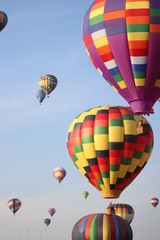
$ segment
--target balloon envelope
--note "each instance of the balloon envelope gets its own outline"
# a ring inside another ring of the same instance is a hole
[[[88,10],[83,21],[83,38],[86,50],[92,62],[96,68],[105,79],[130,105],[134,113],[150,113],[153,105],[157,100],[160,95],[160,49],[159,45],[160,41],[160,0],[147,0],[143,5],[141,0],[132,1],[122,0],[109,0],[99,1],[95,0]]]
[[[65,169],[61,167],[58,167],[54,169],[53,174],[56,179],[59,183],[63,180],[66,175],[66,170]]]
[[[40,89],[36,92],[36,96],[40,104],[41,103],[42,103],[46,96],[46,93],[41,89]]]
[[[150,201],[153,207],[156,208],[156,207],[159,203],[159,199],[155,197],[150,200]]]
[[[114,214],[113,212],[110,214],[115,215],[116,215],[123,218],[124,219],[130,224],[132,221],[134,217],[134,210],[129,204],[115,203],[116,204],[109,205],[106,210],[105,213],[109,215],[111,211],[111,206],[114,210]]]
[[[83,112],[74,119],[69,128],[67,135],[67,145],[70,156],[74,164],[85,178],[101,193],[104,198],[117,198],[120,194],[136,177],[141,171],[146,164],[152,151],[153,143],[153,133],[151,127],[145,118],[143,118],[144,123],[139,128],[138,124],[142,117],[133,114],[133,112],[128,108],[117,106],[103,106],[101,107],[93,108]]]
[[[47,227],[51,222],[51,220],[47,218],[45,220],[44,218],[44,223]]]
[[[42,76],[41,76],[39,80],[39,86],[44,90],[46,94],[50,94],[56,87],[58,82],[56,77],[50,74],[46,74]]]
[[[2,31],[5,27],[6,26],[8,21],[8,17],[7,17],[6,13],[5,13],[2,11],[0,11],[0,31]]]
[[[21,201],[19,199],[15,198],[11,199],[10,199],[7,204],[8,204],[9,209],[13,212],[14,216],[16,212],[20,209],[21,205]]]
[[[55,214],[56,210],[54,208],[50,208],[48,211],[51,216],[53,216]]]
[[[83,193],[83,197],[86,199],[88,197],[89,193],[88,191],[84,191]]]
[[[74,226],[72,232],[72,240],[123,240],[131,240],[133,239],[133,235],[132,230],[130,226],[125,220],[118,216],[114,216],[98,213],[100,214],[94,214],[88,215],[80,219]]]

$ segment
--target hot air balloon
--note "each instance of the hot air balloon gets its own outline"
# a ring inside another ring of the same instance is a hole
[[[84,191],[83,194],[84,199],[86,199],[88,197],[89,193],[88,191]]]
[[[56,87],[58,82],[56,77],[52,75],[48,74],[44,74],[46,75],[41,76],[39,80],[39,86],[44,90],[47,95],[48,98],[50,96],[48,96]]]
[[[2,11],[0,11],[0,31],[2,31],[5,27],[6,26],[8,21],[8,17],[7,17],[6,13],[5,13]]]
[[[130,108],[118,106],[103,106],[101,107],[93,108],[83,112],[74,119],[69,128],[67,135],[67,143],[68,151],[73,162],[84,177],[101,193],[104,198],[118,198],[121,193],[138,175],[146,164],[152,151],[153,145],[153,134],[152,129],[145,117],[140,116],[133,113]],[[143,122],[141,131],[138,131],[139,127],[138,125],[139,121]]]
[[[15,198],[11,199],[10,199],[7,204],[8,204],[9,209],[13,212],[14,216],[16,212],[20,209],[21,205],[21,201],[19,199]]]
[[[108,83],[129,103],[134,113],[147,114],[151,112],[152,107],[159,97],[160,95],[160,49],[159,45],[160,41],[160,0],[147,0],[143,1],[139,0],[100,0],[102,1],[95,0],[88,10],[83,20],[83,40],[88,54],[92,62],[96,68]]]
[[[131,228],[129,224],[125,220],[120,217],[115,215],[110,215],[104,214],[98,213],[100,214],[92,214],[85,216],[78,221],[74,226],[72,232],[72,240],[132,240],[133,238],[133,233]]]
[[[156,207],[159,203],[159,199],[155,197],[151,199],[150,202],[155,209]]]
[[[45,98],[46,97],[46,93],[41,89],[40,89],[36,92],[36,96],[40,104],[41,106],[41,104]]]
[[[107,208],[105,212],[105,213],[109,215],[111,213],[112,215],[116,215],[123,218],[124,219],[130,224],[132,221],[134,217],[134,209],[128,204],[116,203],[114,204],[110,204]],[[111,209],[112,207],[114,210],[114,211]]]
[[[53,174],[56,179],[59,183],[63,180],[66,175],[66,170],[65,169],[61,167],[58,167],[54,169]]]
[[[56,210],[54,208],[50,208],[48,211],[51,216],[51,217],[55,214]]]
[[[47,218],[45,220],[44,218],[44,223],[47,227],[51,222],[51,220]]]

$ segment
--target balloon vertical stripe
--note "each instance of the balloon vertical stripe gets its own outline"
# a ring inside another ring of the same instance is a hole
[[[144,96],[144,89],[146,78],[146,74],[148,58],[149,38],[149,27],[150,17],[149,4],[149,0],[147,1],[139,0],[138,2],[126,0],[126,17],[127,31],[128,43],[131,61],[132,69],[133,71],[134,81],[137,91],[138,94],[143,100]],[[136,18],[132,24],[131,20],[132,18]]]
[[[119,219],[117,219],[117,216],[113,216],[113,218],[114,222],[117,235],[116,236],[115,240],[123,239],[122,230],[123,223],[122,226]]]
[[[90,233],[91,225],[92,221],[96,215],[97,214],[91,214],[93,215],[89,215],[86,222],[84,230],[85,231],[85,235],[86,239],[90,239],[91,231]]]
[[[97,113],[96,118],[95,116],[94,133],[94,140],[95,148],[97,159],[98,164],[101,175],[105,188],[109,187],[109,143],[109,121],[108,116],[109,118],[108,112],[109,114],[109,108],[103,109],[103,107],[101,111],[101,108]],[[103,189],[102,185],[101,188]]]
[[[160,33],[160,1],[158,1],[150,0],[150,29],[149,50],[149,54],[148,58],[149,60],[147,68],[147,74],[146,85],[145,94],[148,94],[149,92],[149,98],[150,100],[154,99],[155,102],[156,100],[156,95],[159,94],[160,88],[160,81],[156,81],[158,80],[160,75],[159,62],[160,51],[159,46],[159,40],[158,40]],[[155,79],[151,81],[150,80],[150,79]],[[154,72],[153,70],[154,68]]]

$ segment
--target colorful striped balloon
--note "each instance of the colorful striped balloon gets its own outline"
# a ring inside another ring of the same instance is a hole
[[[66,175],[66,170],[65,169],[61,167],[58,167],[54,169],[53,174],[56,179],[59,183],[63,180]]]
[[[111,212],[111,206],[114,210],[114,214],[113,213],[112,211],[112,215],[117,215],[118,216],[124,219],[130,224],[132,221],[134,217],[134,210],[129,204],[115,203],[116,204],[112,204],[108,206],[105,212],[105,213],[109,215]]]
[[[99,214],[94,214],[88,215],[80,219],[74,226],[72,232],[72,240],[131,240],[133,239],[133,235],[132,230],[130,226],[125,220],[120,217],[115,215],[115,216],[104,214]]]
[[[150,200],[150,201],[153,207],[156,208],[156,207],[159,203],[159,199],[155,197]]]
[[[56,77],[52,75],[48,74],[44,74],[46,75],[41,76],[39,80],[39,86],[44,90],[47,95],[49,95],[56,87],[58,82]]]
[[[137,135],[137,126],[141,117],[133,114],[133,112],[128,108],[117,106],[103,106],[101,107],[93,108],[83,112],[74,119],[69,128],[67,135],[67,145],[70,156],[74,164],[85,178],[101,193],[104,198],[118,198],[121,193],[138,175],[146,164],[152,151],[153,143],[153,133],[151,127],[146,119],[143,118],[145,128],[145,132]]]
[[[7,17],[6,13],[5,13],[2,11],[0,11],[0,31],[2,31],[5,27],[6,26],[8,21],[8,17]]]
[[[156,102],[160,95],[160,49],[159,45],[160,41],[160,0],[95,0],[88,10],[83,21],[83,38],[86,50],[92,62],[96,68],[105,79],[130,105],[134,113],[150,113],[153,105]]]
[[[13,212],[14,216],[16,212],[20,209],[21,205],[22,204],[20,200],[16,198],[12,198],[14,199],[10,199],[7,204],[8,204],[9,209]]]

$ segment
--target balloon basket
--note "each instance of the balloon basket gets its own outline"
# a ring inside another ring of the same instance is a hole
[[[105,190],[101,190],[103,191],[100,191],[103,197],[103,198],[110,199],[119,198],[120,194],[121,194],[121,190],[107,190],[109,191]]]

